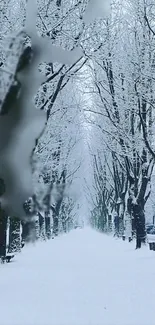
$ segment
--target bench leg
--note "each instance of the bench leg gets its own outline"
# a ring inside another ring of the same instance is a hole
[[[153,243],[149,243],[149,249],[152,250],[153,250]]]

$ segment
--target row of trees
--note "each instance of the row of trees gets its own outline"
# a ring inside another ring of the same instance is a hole
[[[106,19],[98,17],[88,17],[87,9],[94,1],[38,1],[38,9],[33,1],[27,1],[27,7],[21,0],[20,7],[16,4],[15,8],[20,20],[15,20],[10,11],[10,5],[15,5],[14,0],[4,2],[1,14],[1,19],[5,33],[9,35],[7,38],[1,33],[2,46],[0,67],[2,74],[0,87],[1,95],[0,105],[1,109],[1,138],[5,139],[0,148],[1,156],[1,230],[1,238],[6,238],[7,221],[8,215],[22,218],[28,232],[36,227],[33,217],[37,215],[37,221],[41,233],[42,225],[41,216],[45,216],[46,237],[50,237],[51,228],[50,224],[52,215],[53,234],[58,234],[58,220],[65,231],[68,211],[73,210],[74,203],[68,189],[73,182],[74,176],[80,165],[75,152],[74,148],[80,136],[82,119],[80,110],[83,107],[87,123],[91,124],[86,139],[90,134],[95,135],[91,141],[91,150],[93,170],[93,180],[91,188],[92,223],[97,219],[97,227],[103,230],[109,229],[107,223],[113,213],[117,214],[119,218],[119,229],[123,233],[124,221],[128,218],[136,235],[137,243],[135,247],[139,248],[146,238],[145,223],[145,206],[151,191],[151,176],[153,171],[155,155],[154,144],[154,82],[155,78],[154,25],[154,6],[150,0],[128,0],[123,3],[118,0],[111,1],[111,16]],[[30,209],[25,209],[24,203],[29,196],[32,201]],[[23,30],[10,37],[10,32],[14,30]],[[72,91],[78,86],[78,96]],[[98,136],[93,132],[93,127],[99,131]]]
[[[98,24],[90,18],[87,24],[85,17],[88,1],[48,1],[41,0],[37,2],[38,8],[35,1],[17,2],[12,0],[2,2],[1,19],[1,60],[0,64],[1,74],[0,87],[1,99],[0,103],[1,115],[1,146],[0,150],[1,156],[0,172],[1,176],[0,242],[0,256],[5,257],[7,243],[10,251],[20,250],[23,241],[42,237],[50,238],[52,229],[52,236],[57,235],[61,228],[64,232],[73,227],[75,220],[75,198],[72,197],[70,189],[73,183],[74,177],[80,166],[80,161],[77,162],[74,148],[80,135],[80,130],[79,126],[80,118],[78,114],[75,122],[75,116],[77,112],[78,102],[73,90],[76,83],[76,77],[82,70],[89,58],[84,53],[96,53],[101,45],[101,39],[99,42]],[[14,8],[14,13],[9,9]]]
[[[90,112],[86,116],[93,125],[99,129],[102,135],[100,138],[100,146],[96,145],[97,149],[93,159],[94,179],[95,195],[92,215],[99,219],[98,228],[105,230],[109,215],[117,213],[119,217],[120,229],[121,235],[123,232],[125,216],[127,215],[136,234],[136,247],[140,249],[141,243],[146,241],[145,218],[145,206],[150,194],[151,188],[151,176],[153,171],[155,159],[154,150],[154,123],[155,83],[155,47],[154,20],[155,6],[148,0],[133,0],[123,2],[113,1],[112,8],[111,19],[107,20],[104,27],[104,46],[93,59],[89,69],[92,78],[93,86],[87,85],[93,104],[91,108],[86,106],[85,110]]]
[[[55,105],[55,109],[52,113],[52,118],[47,120],[46,132],[39,141],[37,140],[31,160],[33,173],[34,189],[35,194],[22,204],[25,216],[17,217],[13,216],[9,217],[5,210],[1,208],[0,239],[0,255],[3,259],[7,252],[12,253],[20,250],[25,241],[33,241],[40,238],[47,239],[58,235],[62,231],[66,232],[73,228],[75,224],[75,207],[76,203],[71,194],[68,198],[68,193],[73,181],[75,175],[80,166],[76,161],[76,157],[72,156],[80,136],[78,124],[73,123],[77,109],[77,104],[72,101],[73,94],[70,88],[70,95],[66,99],[62,89],[60,98]],[[16,91],[14,95],[14,87],[10,84],[2,108],[3,114],[5,114],[5,110],[12,100],[16,99]],[[27,53],[27,46],[17,62],[17,67],[20,61],[24,63]],[[2,199],[5,192],[5,185],[3,179],[1,179],[1,191]],[[22,150],[26,150],[25,146]],[[41,96],[40,92],[38,96]],[[75,110],[73,115],[73,109]],[[23,167],[23,173],[25,172]]]

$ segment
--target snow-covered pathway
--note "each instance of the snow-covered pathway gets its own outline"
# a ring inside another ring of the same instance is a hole
[[[16,258],[12,263],[4,265],[0,265],[0,325],[115,325],[151,325],[155,324],[154,308],[155,306],[155,252],[149,251],[147,247],[139,251],[135,251],[133,243],[129,244],[98,233],[88,228],[73,231],[69,234],[60,237],[45,243],[38,243],[34,246],[26,247]]]

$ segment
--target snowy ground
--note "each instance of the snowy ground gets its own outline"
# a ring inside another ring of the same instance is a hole
[[[154,313],[155,301],[155,252],[149,251],[148,247],[138,251],[134,249],[134,243],[131,244],[105,236],[90,229],[85,229],[72,231],[71,233],[45,243],[39,243],[35,246],[25,248],[16,258],[11,264],[0,265],[0,325],[116,325],[151,325],[155,324],[155,317]]]

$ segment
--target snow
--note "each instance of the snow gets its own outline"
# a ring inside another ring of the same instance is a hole
[[[0,265],[0,325],[93,325],[154,325],[155,277],[155,252],[149,251],[147,246],[139,250],[134,250],[135,244],[121,241],[94,231],[88,228],[75,230],[68,234],[47,242],[40,242],[33,246],[27,246],[20,254],[16,256],[13,262],[9,264]]]

